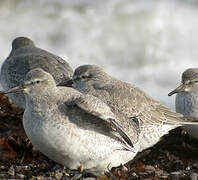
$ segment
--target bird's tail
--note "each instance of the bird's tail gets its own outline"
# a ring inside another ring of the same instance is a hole
[[[166,120],[165,121],[166,124],[172,124],[177,125],[175,124],[180,125],[198,125],[198,118],[194,117],[186,116],[182,114],[170,111],[169,109],[163,106],[159,106],[161,107],[158,107],[158,110],[163,113],[164,116]]]
[[[194,117],[187,116],[183,116],[182,119],[184,120],[182,124],[189,125],[198,125],[198,118]]]

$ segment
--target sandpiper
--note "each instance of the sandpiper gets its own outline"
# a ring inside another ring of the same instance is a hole
[[[181,113],[187,116],[196,117],[198,118],[198,68],[189,68],[182,73],[181,84],[181,85],[167,95],[170,96],[176,93],[177,93],[175,101],[176,112]],[[198,138],[198,125],[196,126],[184,126],[187,131],[193,136],[197,138]]]
[[[116,115],[110,110],[109,106],[94,96],[83,94],[76,90],[70,87],[61,87],[57,86],[52,76],[48,73],[39,68],[37,68],[27,73],[24,83],[20,86],[10,89],[4,93],[16,93],[21,91],[25,94],[26,102],[26,106],[23,118],[23,123],[25,131],[32,143],[36,148],[55,161],[68,167],[71,169],[78,169],[82,164],[86,171],[96,175],[103,173],[108,167],[117,166],[125,163],[134,158],[139,149],[139,136],[136,125],[130,120],[122,116],[118,119]]]
[[[20,85],[24,80],[27,73],[31,70],[38,67],[50,73],[54,78],[57,84],[60,83],[65,83],[72,78],[73,73],[72,69],[66,61],[59,57],[49,52],[39,48],[37,48],[32,40],[26,37],[18,37],[12,41],[12,49],[9,55],[3,63],[1,69],[0,78],[0,82],[4,90],[7,90],[16,86]],[[23,109],[25,108],[25,96],[21,93],[16,94],[14,93],[8,95],[13,102],[18,106]]]
[[[77,68],[74,73],[73,78],[73,87],[81,92],[86,94],[90,94],[100,99],[111,107],[117,109],[124,114],[129,118],[137,115],[140,128],[140,151],[152,146],[158,142],[163,135],[167,134],[170,130],[183,125],[184,124],[195,124],[192,122],[187,122],[183,115],[178,113],[172,112],[167,108],[139,89],[135,87],[128,83],[119,80],[109,75],[101,68],[95,65],[84,65]]]

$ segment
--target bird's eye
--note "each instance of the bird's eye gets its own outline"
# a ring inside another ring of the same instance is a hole
[[[86,79],[86,76],[81,76],[82,79]]]
[[[198,80],[197,80],[195,81],[194,82],[194,83],[198,83]]]
[[[38,80],[37,79],[36,84],[39,84],[40,82],[40,80]]]

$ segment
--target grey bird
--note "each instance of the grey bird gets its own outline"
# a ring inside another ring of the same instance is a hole
[[[32,40],[26,37],[18,37],[12,41],[12,49],[9,55],[3,63],[1,69],[0,78],[0,82],[4,90],[7,90],[16,86],[20,85],[24,80],[27,73],[31,70],[35,68],[41,68],[46,71],[50,73],[54,78],[57,84],[60,83],[65,83],[72,78],[73,73],[72,69],[66,61],[59,57],[49,52],[39,48],[37,48]],[[16,94],[14,93],[8,95],[13,102],[18,106],[23,109],[25,108],[25,96],[21,93]]]
[[[26,106],[23,118],[23,123],[25,131],[34,146],[43,153],[55,161],[71,169],[77,169],[82,165],[86,171],[96,175],[99,175],[109,168],[123,164],[134,158],[139,149],[139,132],[136,124],[122,116],[118,118],[104,102],[93,96],[80,93],[80,92],[70,87],[61,87],[57,86],[52,76],[38,67],[28,73],[23,84],[9,90],[3,93],[13,93],[22,92],[25,94],[26,102]]]
[[[198,68],[189,68],[182,73],[181,84],[181,85],[167,95],[170,96],[176,94],[175,104],[176,110],[176,112],[181,113],[187,116],[196,117],[198,118]],[[196,126],[185,126],[185,129],[193,136],[197,138],[198,138],[198,125]]]
[[[72,81],[73,81],[73,87],[81,92],[86,94],[90,94],[100,99],[111,107],[117,109],[124,114],[130,119],[132,117],[137,116],[140,128],[140,151],[152,146],[158,142],[163,135],[167,134],[170,130],[183,125],[184,124],[198,124],[191,122],[185,122],[186,120],[183,115],[178,113],[172,112],[167,108],[139,89],[135,87],[128,83],[119,80],[109,75],[101,68],[95,65],[84,65],[77,68],[74,73]]]

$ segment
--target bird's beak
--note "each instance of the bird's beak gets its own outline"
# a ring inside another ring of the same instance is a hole
[[[4,94],[16,93],[19,92],[23,92],[25,88],[24,86],[18,86],[13,88],[12,88],[6,91],[1,92]]]
[[[72,87],[73,83],[73,81],[72,80],[68,80],[68,81],[61,83],[57,84],[57,86],[63,86],[68,87]]]
[[[173,94],[181,92],[185,92],[186,90],[186,86],[183,84],[181,84],[181,85],[169,93],[168,96],[172,96]]]

